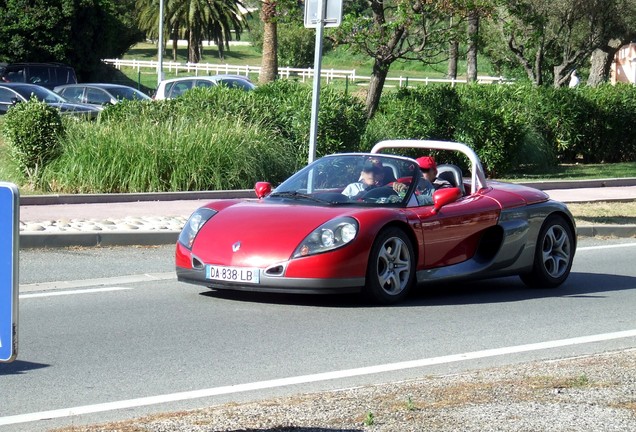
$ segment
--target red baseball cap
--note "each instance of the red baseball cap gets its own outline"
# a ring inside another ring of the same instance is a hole
[[[436,168],[436,164],[434,158],[429,156],[424,156],[417,159],[416,160],[421,170],[427,170],[433,168],[437,169]]]

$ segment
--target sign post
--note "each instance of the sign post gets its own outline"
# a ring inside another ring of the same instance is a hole
[[[343,0],[305,0],[304,25],[307,28],[316,28],[315,58],[314,61],[314,75],[312,99],[312,107],[308,163],[314,162],[316,150],[317,132],[321,70],[321,66],[323,39],[323,32],[325,27],[336,27],[341,24],[342,14],[342,4]]]
[[[19,193],[17,187],[13,184],[0,181],[0,362],[11,362],[16,358],[18,342],[18,281],[19,231]]]

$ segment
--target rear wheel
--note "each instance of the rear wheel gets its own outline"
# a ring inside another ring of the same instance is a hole
[[[570,226],[562,216],[554,215],[547,218],[540,230],[536,246],[532,272],[520,276],[523,282],[528,286],[542,288],[553,288],[558,286],[564,282],[569,275],[573,261],[574,253],[574,235]]]
[[[411,242],[407,235],[399,228],[390,228],[381,232],[376,239],[371,251],[367,273],[365,292],[368,298],[375,303],[384,304],[392,304],[404,300],[414,282],[415,272],[415,256]]]

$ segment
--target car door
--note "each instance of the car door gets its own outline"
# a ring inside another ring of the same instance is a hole
[[[92,87],[87,87],[86,90],[85,103],[96,105],[104,105],[113,103],[113,98],[108,93],[101,89]]]
[[[9,82],[26,82],[26,66],[10,65],[5,68],[2,79]]]
[[[472,258],[475,253],[483,232],[488,228],[497,224],[501,209],[499,204],[494,200],[479,192],[462,198],[441,208],[438,212],[433,211],[433,205],[424,205],[415,209],[419,218],[422,232],[424,265],[425,268],[432,268],[456,264]]]
[[[185,80],[179,81],[174,83],[170,89],[167,98],[175,98],[180,96],[192,88],[194,84],[194,80]]]
[[[71,102],[79,103],[83,103],[84,99],[84,87],[66,87],[62,89],[58,93],[66,99]]]
[[[197,80],[196,83],[196,87],[205,88],[207,88],[215,86],[216,84],[208,80]]]
[[[0,114],[4,114],[13,106],[15,101],[21,99],[17,94],[10,90],[6,88],[0,88]]]

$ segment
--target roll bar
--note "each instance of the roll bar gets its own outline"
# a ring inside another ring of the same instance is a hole
[[[467,156],[471,163],[471,194],[482,188],[486,187],[486,180],[483,168],[479,158],[473,150],[465,144],[455,142],[431,140],[387,140],[378,142],[372,149],[370,153],[380,153],[381,150],[389,148],[415,148],[425,150],[445,150],[458,151]]]

